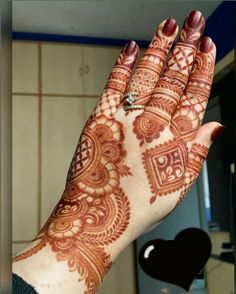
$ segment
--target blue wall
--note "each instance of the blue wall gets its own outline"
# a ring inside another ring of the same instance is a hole
[[[221,59],[234,48],[236,39],[236,1],[223,1],[206,21],[206,28],[203,35],[209,35],[213,39],[215,43],[217,48],[217,52],[216,61]]]

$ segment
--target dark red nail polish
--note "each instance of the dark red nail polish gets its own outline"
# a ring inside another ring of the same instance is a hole
[[[225,132],[226,128],[227,127],[223,125],[221,126],[220,126],[214,129],[211,135],[211,141],[213,141]]]
[[[125,55],[129,56],[134,54],[137,49],[137,45],[135,41],[131,41],[125,46],[124,51]]]
[[[200,51],[204,53],[205,53],[209,52],[212,47],[213,42],[212,42],[211,38],[207,37],[204,37],[201,42],[200,47]]]
[[[162,30],[163,34],[165,34],[167,36],[171,36],[175,31],[177,27],[177,24],[175,20],[173,19],[168,19],[165,23]]]
[[[189,27],[194,28],[198,26],[201,20],[202,16],[201,12],[197,10],[193,10],[189,15],[188,18],[187,23]]]

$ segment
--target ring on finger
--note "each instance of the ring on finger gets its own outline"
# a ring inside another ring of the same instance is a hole
[[[144,106],[142,105],[134,104],[136,101],[137,100],[133,97],[138,95],[133,92],[128,92],[125,94],[125,98],[126,104],[125,103],[124,108],[125,110],[140,109],[144,109]]]

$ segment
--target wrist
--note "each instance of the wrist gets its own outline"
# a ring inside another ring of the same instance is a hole
[[[98,196],[80,195],[72,185],[67,185],[62,197],[57,205],[48,221],[29,248],[22,254],[15,257],[15,261],[14,268],[17,274],[22,275],[22,271],[26,281],[35,286],[36,277],[39,276],[41,280],[38,285],[40,289],[45,286],[47,277],[57,272],[57,276],[47,283],[55,285],[54,281],[59,277],[59,285],[60,283],[60,275],[67,276],[69,280],[73,277],[79,285],[83,283],[89,293],[95,293],[97,288],[101,283],[105,275],[110,268],[114,260],[130,241],[124,233],[129,224],[130,216],[130,204],[126,195],[121,189],[116,190],[112,195],[106,196]],[[37,269],[36,273],[31,272],[30,264]],[[48,260],[50,260],[50,266],[48,266]]]

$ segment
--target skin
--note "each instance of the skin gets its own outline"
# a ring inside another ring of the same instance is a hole
[[[216,49],[210,38],[202,38],[205,22],[200,12],[192,12],[186,19],[179,38],[171,52],[169,52],[178,32],[178,28],[174,20],[168,20],[161,23],[144,56],[133,73],[132,70],[138,55],[138,46],[133,42],[129,43],[121,52],[113,69],[100,99],[84,128],[70,166],[63,195],[47,222],[33,242],[25,250],[14,257],[13,272],[19,275],[36,288],[39,293],[75,293],[94,294],[114,261],[122,250],[145,231],[162,221],[182,200],[185,194],[197,177],[207,154],[215,133],[221,133],[222,126],[217,121],[201,126],[210,90],[214,68]],[[132,92],[136,105],[144,105],[145,109],[125,110],[127,92]],[[168,53],[170,58],[166,61]]]

